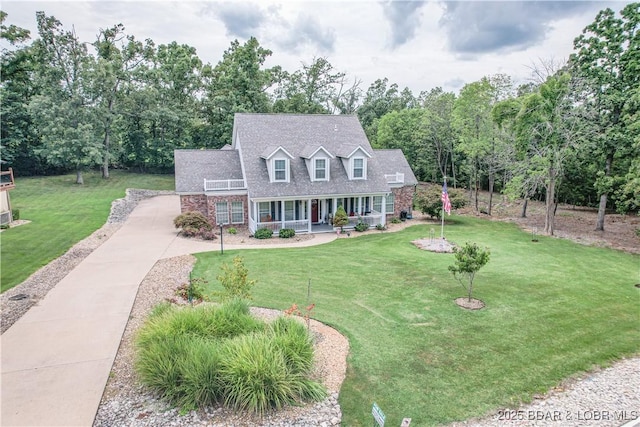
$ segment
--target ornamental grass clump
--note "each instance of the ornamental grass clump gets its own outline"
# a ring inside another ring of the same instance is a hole
[[[135,367],[141,382],[164,399],[186,411],[218,403],[234,408],[262,414],[269,410],[308,400],[320,400],[327,394],[320,384],[310,379],[313,360],[313,342],[303,325],[292,319],[276,320],[270,325],[251,317],[246,301],[232,300],[220,306],[206,305],[177,307],[164,303],[153,310],[148,320],[137,334]]]

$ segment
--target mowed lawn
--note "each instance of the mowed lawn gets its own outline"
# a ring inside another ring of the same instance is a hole
[[[136,188],[156,190],[174,190],[174,175],[155,175],[130,173],[112,170],[110,179],[104,181],[98,172],[84,172],[84,185],[75,185],[75,174],[49,177],[17,178],[15,189],[10,192],[13,209],[20,209],[20,219],[32,221],[32,223],[3,231],[1,235],[1,291],[9,289],[20,283],[38,269],[64,253],[73,245],[104,225],[108,217],[112,201],[125,196],[125,188]]]
[[[429,235],[430,225],[417,225],[396,233],[377,233],[306,248],[247,250],[200,254],[192,277],[206,277],[211,288],[216,288],[220,265],[241,254],[252,278],[259,280],[253,292],[255,305],[284,309],[295,303],[302,307],[307,303],[307,282],[311,280],[311,302],[316,304],[312,316],[335,327],[350,339],[348,373],[340,394],[344,426],[367,426],[372,424],[371,407],[374,401],[386,413],[386,425],[399,425],[404,417],[411,417],[415,426],[435,425],[478,416],[531,400],[534,394],[545,392],[563,379],[640,351],[640,289],[634,287],[640,272],[640,257],[607,249],[579,245],[565,240],[541,237],[537,243],[514,225],[453,216],[446,226],[447,239],[457,243],[472,242],[491,248],[491,262],[477,274],[474,296],[486,302],[486,309],[466,312],[452,301],[466,293],[446,268],[453,263],[453,255],[421,251],[409,242]]]

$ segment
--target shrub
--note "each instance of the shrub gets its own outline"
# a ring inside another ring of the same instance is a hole
[[[354,228],[355,228],[355,230],[359,232],[363,232],[369,229],[370,227],[370,225],[362,221],[359,221]]]
[[[467,243],[461,248],[454,248],[455,260],[455,264],[448,267],[454,276],[468,293],[468,301],[471,301],[473,288],[473,282],[476,274],[483,266],[487,264],[490,258],[490,252],[488,248],[482,249],[476,243]],[[468,282],[468,285],[463,282]]]
[[[443,207],[441,198],[442,196],[442,188],[434,185],[418,192],[415,197],[414,202],[415,206],[423,213],[428,215],[433,218],[441,218]],[[465,206],[467,202],[464,192],[458,189],[448,189],[449,199],[453,210],[461,208]]]
[[[214,230],[212,229],[208,230],[204,228],[202,228],[198,231],[197,235],[203,239],[204,240],[213,240],[217,239],[217,237]]]
[[[390,222],[393,224],[398,224],[402,222],[399,218],[395,217],[391,218]]]
[[[209,230],[213,228],[211,224],[205,216],[201,213],[197,211],[193,211],[189,212],[186,212],[178,216],[174,220],[174,224],[175,228],[183,228],[183,232],[185,228],[192,228],[196,230],[204,229]]]
[[[18,208],[12,210],[12,220],[15,221],[19,220],[20,218],[20,209],[16,209]]]
[[[228,233],[233,235],[237,234],[237,229],[233,227],[232,227],[228,229]]]
[[[249,410],[262,414],[270,408],[279,408],[286,404],[294,404],[301,400],[320,400],[327,394],[319,383],[309,380],[313,361],[313,343],[304,326],[292,319],[278,319],[269,326],[251,317],[246,302],[235,300],[217,307],[203,305],[195,307],[178,307],[163,303],[154,309],[136,337],[136,356],[135,367],[143,384],[184,411],[220,402],[235,408]]]
[[[382,231],[386,230],[386,226],[382,224],[377,224],[376,227],[377,230]]]
[[[279,237],[282,238],[291,238],[295,236],[295,230],[293,229],[284,228],[279,230]]]
[[[199,230],[195,228],[191,227],[184,227],[180,233],[185,237],[195,237],[199,234]]]
[[[199,302],[203,301],[205,299],[204,290],[204,286],[207,282],[204,278],[199,277],[195,278],[191,278],[189,283],[185,283],[179,286],[176,291],[176,295],[190,302],[194,301]]]
[[[215,295],[219,296],[222,301],[226,301],[238,298],[241,299],[251,299],[251,291],[257,280],[248,280],[248,270],[244,265],[242,257],[236,256],[233,260],[233,267],[229,266],[227,263],[223,263],[221,267],[222,273],[217,278],[225,290],[221,292],[215,292]]]
[[[272,237],[273,233],[274,232],[270,229],[266,228],[260,228],[254,233],[254,237],[258,239],[267,239]]]
[[[335,214],[332,221],[332,225],[335,227],[340,227],[341,231],[344,225],[348,224],[349,219],[345,210],[343,206],[341,204],[336,210]]]

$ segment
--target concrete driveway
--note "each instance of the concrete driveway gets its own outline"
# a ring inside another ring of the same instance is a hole
[[[141,202],[131,214],[123,226],[109,239],[88,256],[50,291],[46,296],[0,337],[2,367],[0,425],[5,426],[88,426],[92,425],[140,283],[159,259],[193,253],[220,249],[210,242],[199,242],[178,238],[172,220],[180,211],[178,195],[154,197]],[[324,243],[334,239],[335,235],[331,234],[301,244],[305,245]]]

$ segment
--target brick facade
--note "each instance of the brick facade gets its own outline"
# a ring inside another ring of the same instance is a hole
[[[243,208],[244,222],[241,224],[229,224],[235,226],[246,226],[248,223],[248,199],[246,195],[221,195],[217,196],[195,195],[180,195],[181,205],[181,213],[192,211],[198,211],[208,218],[212,224],[218,224],[216,209],[216,203],[221,202],[227,202],[228,213],[228,217],[231,222],[231,206],[232,202],[243,202]]]
[[[406,186],[398,188],[393,188],[392,192],[394,195],[394,210],[393,215],[387,214],[387,218],[392,217],[400,217],[401,211],[405,211],[411,215],[412,210],[414,193],[415,193],[415,186]]]

